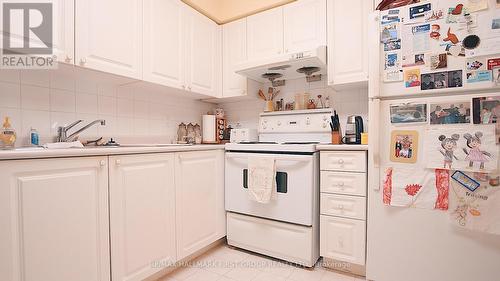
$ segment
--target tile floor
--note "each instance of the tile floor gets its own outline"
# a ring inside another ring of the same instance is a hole
[[[307,269],[286,264],[280,261],[256,254],[226,246],[221,246],[199,257],[190,263],[159,279],[156,281],[364,281],[364,278],[343,274],[323,268],[320,263],[313,269]]]

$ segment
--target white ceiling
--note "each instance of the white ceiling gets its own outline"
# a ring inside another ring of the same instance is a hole
[[[295,1],[297,0],[182,0],[182,1],[218,23],[223,24],[253,14],[272,8]]]

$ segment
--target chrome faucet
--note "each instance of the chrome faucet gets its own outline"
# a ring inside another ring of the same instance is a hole
[[[90,123],[68,136],[67,137],[67,133],[71,128],[84,121],[82,120],[78,120],[64,127],[58,127],[58,133],[57,142],[71,142],[77,140],[80,134],[92,126],[98,123],[100,123],[103,127],[106,123],[107,122],[105,120],[99,119],[101,120],[96,120]]]

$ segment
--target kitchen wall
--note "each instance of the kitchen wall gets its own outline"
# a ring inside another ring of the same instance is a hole
[[[18,133],[19,140],[17,145],[25,145],[29,143],[28,135],[31,127],[35,128],[40,132],[42,142],[52,141],[57,134],[57,127],[65,125],[78,119],[83,119],[85,124],[96,119],[106,119],[106,126],[94,126],[83,134],[82,138],[89,139],[102,136],[106,138],[113,137],[122,141],[143,141],[172,142],[176,137],[177,125],[181,122],[197,122],[201,124],[201,115],[214,108],[211,104],[175,95],[165,91],[145,89],[136,83],[120,86],[118,85],[131,82],[118,77],[97,72],[81,71],[77,68],[60,65],[60,69],[51,71],[43,70],[0,70],[0,117],[10,116],[14,127]]]
[[[284,98],[285,102],[290,102],[294,100],[294,95],[297,93],[309,92],[313,98],[321,94],[325,99],[328,95],[330,98],[330,105],[338,112],[343,130],[345,131],[346,118],[350,115],[358,115],[362,116],[365,124],[365,131],[367,130],[368,114],[368,93],[367,89],[354,89],[350,90],[336,91],[331,88],[326,86],[327,81],[324,79],[321,81],[308,83],[303,79],[290,80],[286,81],[286,85],[280,88],[282,93],[276,99]],[[256,98],[251,100],[220,104],[225,111],[229,122],[234,128],[238,125],[244,128],[257,128],[258,125],[259,115],[264,109],[264,101]],[[268,83],[261,88],[266,92],[270,84]],[[257,95],[257,93],[251,93],[249,94]]]

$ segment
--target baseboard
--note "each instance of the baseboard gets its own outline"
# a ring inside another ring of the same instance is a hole
[[[224,237],[203,248],[192,254],[177,262],[180,265],[173,267],[168,267],[143,280],[144,281],[156,281],[161,278],[165,276],[182,267],[183,264],[186,264],[207,253],[222,245],[226,245],[226,237]]]
[[[351,263],[323,257],[323,260],[322,265],[324,268],[331,269],[337,271],[345,272],[356,275],[361,276],[366,276],[366,266]]]

